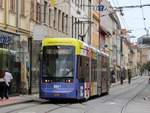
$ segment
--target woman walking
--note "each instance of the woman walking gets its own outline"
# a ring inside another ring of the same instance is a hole
[[[5,88],[5,82],[3,76],[4,78],[4,75],[2,71],[0,74],[0,98],[3,99],[4,98]]]

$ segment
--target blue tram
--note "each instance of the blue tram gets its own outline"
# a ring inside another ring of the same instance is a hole
[[[79,99],[77,100],[83,99],[87,99],[91,97],[91,96],[100,95],[103,93],[108,93],[109,89],[109,60],[108,55],[94,48],[89,46],[83,42],[79,40],[72,38],[45,38],[42,42],[41,60],[40,73],[40,83],[39,88],[40,94],[40,98],[45,99]]]

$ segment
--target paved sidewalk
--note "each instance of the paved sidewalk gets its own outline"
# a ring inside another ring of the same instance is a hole
[[[122,85],[120,83],[120,81],[115,82],[117,83],[112,83],[110,87],[114,87],[118,85]],[[143,77],[139,75],[131,78],[131,83],[132,81],[133,80]],[[126,79],[122,82],[124,83],[128,83],[128,79]]]
[[[38,95],[21,95],[19,96],[11,97],[8,99],[2,99],[4,100],[0,99],[0,108],[5,106],[17,104],[22,103],[33,102],[31,101],[39,100],[39,99]]]

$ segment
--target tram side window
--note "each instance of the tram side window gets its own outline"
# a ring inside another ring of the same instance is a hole
[[[105,76],[109,75],[109,59],[106,57],[102,56],[102,61],[101,62],[102,66],[101,69],[102,67],[102,72],[101,72],[103,76]]]
[[[91,76],[92,82],[96,82],[97,80],[97,61],[94,59],[92,59],[91,66]]]
[[[78,78],[80,82],[88,82],[89,80],[89,58],[84,56],[78,56]]]
[[[104,76],[105,76],[106,69],[105,66],[105,60],[104,62],[105,59],[103,55],[101,58],[101,75]]]

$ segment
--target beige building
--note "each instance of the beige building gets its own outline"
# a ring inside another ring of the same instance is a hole
[[[123,39],[123,43],[122,52],[122,64],[121,65],[125,67],[126,71],[129,67],[129,61],[130,47],[130,43],[128,39],[127,38],[127,37]]]
[[[91,43],[91,23],[92,25],[91,18],[91,8],[89,7],[91,4],[91,0],[67,0],[71,7],[70,8],[70,14],[71,26],[70,24],[71,35],[73,38],[77,38],[77,39],[81,40],[90,45]]]
[[[120,47],[120,39],[118,31],[122,28],[121,27],[119,19],[116,13],[110,13],[113,12],[113,8],[112,10],[111,5],[109,1],[107,0],[102,0],[102,1],[101,5],[102,3],[106,9],[107,7],[107,10],[106,11],[102,11],[101,13],[100,28],[101,26],[100,32],[101,30],[100,37],[100,42],[101,46],[100,44],[101,49],[105,48],[105,53],[106,51],[109,55],[110,59],[110,68],[114,68],[116,66],[120,65],[120,59],[119,55],[120,53],[118,52]]]
[[[129,62],[129,67],[132,71],[132,76],[140,75],[139,74],[139,69],[138,65],[139,59],[139,53],[138,46],[134,44],[131,44],[130,49]]]
[[[89,44],[91,43],[91,29],[91,9],[85,5],[92,5],[90,0],[83,1],[77,0],[0,0],[0,51],[4,51],[4,48],[11,52],[10,56],[13,56],[13,64],[14,68],[12,72],[15,78],[13,82],[16,93],[27,93],[29,88],[31,91],[31,87],[30,82],[32,85],[33,92],[37,92],[38,90],[39,62],[39,55],[40,51],[41,41],[45,36],[54,37],[71,37],[79,39],[84,41]],[[0,63],[0,73],[7,67],[12,68],[11,63],[8,65],[3,65],[6,64],[4,59],[4,62]],[[0,55],[0,57],[4,57],[4,55]],[[12,61],[6,61],[6,62],[12,62]],[[32,82],[30,81],[32,77]]]
[[[56,6],[52,6],[51,2],[48,0],[27,0],[29,1],[23,0],[0,0],[0,48],[3,48],[7,49],[12,52],[10,56],[14,56],[13,60],[14,63],[11,65],[9,64],[5,66],[5,62],[1,62],[0,72],[2,73],[3,69],[7,67],[11,69],[13,64],[14,69],[11,70],[14,76],[14,82],[13,80],[14,88],[15,93],[26,93],[30,86],[29,82],[31,73],[31,65],[32,67],[32,78],[33,92],[37,92],[38,88],[39,63],[37,62],[39,59],[38,57],[40,49],[40,43],[43,37],[49,35],[49,37],[71,37],[72,35],[71,26],[72,22],[70,14],[70,5],[67,0],[63,2],[58,0],[55,5]],[[31,42],[32,40],[32,64],[30,61],[31,54],[29,54],[31,49],[30,41]],[[8,62],[12,62],[12,61],[7,61]],[[4,51],[4,49],[0,50]]]
[[[147,63],[149,60],[150,62],[150,53],[149,55],[150,51],[150,47],[146,46],[145,47],[143,46],[144,47],[140,47],[139,52],[140,50],[140,63],[141,65]]]
[[[91,36],[92,34],[91,39],[91,45],[96,48],[99,49],[100,49],[100,33],[99,35],[100,29],[99,30],[100,22],[100,15],[99,10],[98,12],[95,8],[93,11],[92,9],[92,20],[93,24],[92,25]],[[96,6],[98,4],[99,4],[100,1],[98,0],[92,0],[92,4]]]

